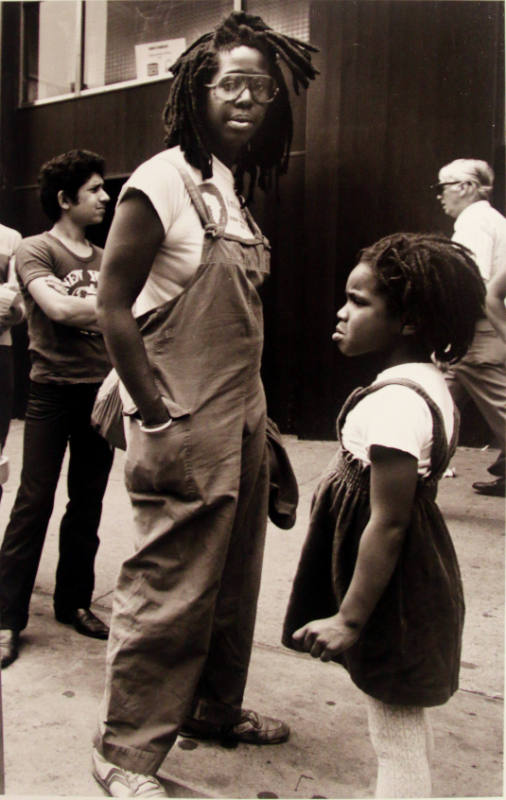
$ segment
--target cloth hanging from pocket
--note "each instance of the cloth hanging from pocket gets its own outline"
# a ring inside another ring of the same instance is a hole
[[[120,395],[120,379],[114,367],[108,374],[99,388],[91,414],[91,424],[110,445],[119,449],[126,450],[126,441],[123,420],[123,407]]]
[[[287,452],[283,444],[281,434],[276,424],[271,419],[267,418],[266,430],[269,455],[270,477],[269,504],[268,514],[271,521],[278,527],[282,529],[290,529],[296,524],[296,513],[299,497],[297,481]]]

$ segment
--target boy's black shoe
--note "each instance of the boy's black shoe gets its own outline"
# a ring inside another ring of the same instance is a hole
[[[108,638],[109,630],[108,626],[104,623],[94,614],[88,609],[80,608],[70,612],[63,612],[55,610],[55,616],[56,620],[64,624],[72,624],[77,632],[90,637],[104,640]]]
[[[18,655],[19,635],[19,631],[11,629],[0,629],[0,659],[1,667],[4,668],[8,666],[17,659]]]

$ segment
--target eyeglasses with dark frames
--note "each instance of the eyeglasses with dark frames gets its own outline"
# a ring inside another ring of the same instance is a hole
[[[431,185],[429,189],[435,190],[438,194],[442,193],[445,187],[448,186],[460,184],[464,183],[467,181],[458,181],[439,182]]]
[[[252,98],[255,102],[262,105],[271,103],[275,98],[279,90],[276,81],[270,75],[256,74],[228,73],[222,77],[215,84],[206,84],[207,88],[212,89],[217,99],[224,102],[233,102],[248,88]]]

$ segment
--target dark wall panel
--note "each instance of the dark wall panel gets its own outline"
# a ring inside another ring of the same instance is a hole
[[[14,171],[16,187],[34,184],[41,164],[54,155],[75,147],[80,147],[94,150],[106,156],[108,174],[116,176],[129,174],[142,161],[163,148],[163,128],[161,116],[168,93],[170,82],[164,81],[136,87],[32,107],[22,108],[16,111],[17,158]]]
[[[303,301],[301,290],[302,283],[304,231],[301,223],[303,216],[304,154],[291,157],[289,172],[282,180],[279,201],[271,195],[261,199],[263,210],[255,209],[258,220],[270,240],[272,248],[271,275],[262,291],[265,322],[265,340],[263,362],[263,377],[266,390],[269,414],[276,421],[283,431],[293,433],[297,431],[297,396],[299,389],[299,368],[300,338],[303,334],[300,322],[300,314]]]
[[[288,172],[280,178],[278,188],[266,193],[256,190],[251,210],[262,230],[269,239],[272,248],[271,275],[262,290],[265,324],[265,340],[262,373],[266,391],[269,414],[285,433],[296,433],[298,429],[297,412],[297,397],[300,390],[300,375],[299,362],[300,344],[299,339],[303,334],[301,323],[301,310],[304,304],[302,274],[305,267],[304,246],[304,196],[306,93],[302,92],[300,96],[291,98],[294,121],[294,134]]]
[[[504,143],[504,87],[503,4],[494,2],[433,2],[422,0],[350,0],[346,2],[314,1],[311,5],[310,38],[321,50],[318,60],[321,72],[316,88],[308,93],[306,176],[306,254],[316,269],[305,271],[303,326],[310,334],[304,338],[301,368],[304,378],[299,415],[299,434],[310,439],[334,436],[334,413],[352,388],[369,380],[375,371],[374,359],[343,359],[330,342],[336,311],[343,303],[345,281],[360,248],[395,230],[438,230],[451,235],[452,224],[442,213],[429,185],[435,181],[439,166],[454,158],[475,156],[491,162],[498,175],[496,205],[503,210]]]
[[[3,3],[1,8],[0,55],[0,206],[1,221],[5,224],[14,226],[16,220],[12,206],[12,187],[10,183],[10,176],[13,171],[12,166],[17,159],[17,145],[14,124],[14,111],[16,107],[18,94],[18,81],[20,60],[19,35],[18,37],[20,3]]]

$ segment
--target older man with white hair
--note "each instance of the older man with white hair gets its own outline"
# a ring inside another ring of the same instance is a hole
[[[435,187],[444,212],[455,220],[452,239],[464,245],[472,252],[486,285],[506,267],[506,218],[490,204],[489,199],[493,191],[494,173],[488,162],[476,159],[457,159],[441,167]],[[456,402],[460,405],[469,397],[473,400],[491,429],[500,448],[500,454],[496,462],[488,470],[497,477],[491,481],[473,483],[474,490],[482,494],[504,496],[505,485],[506,379],[506,350],[502,340],[488,318],[484,316],[477,324],[475,338],[466,356],[446,373],[449,387]]]

